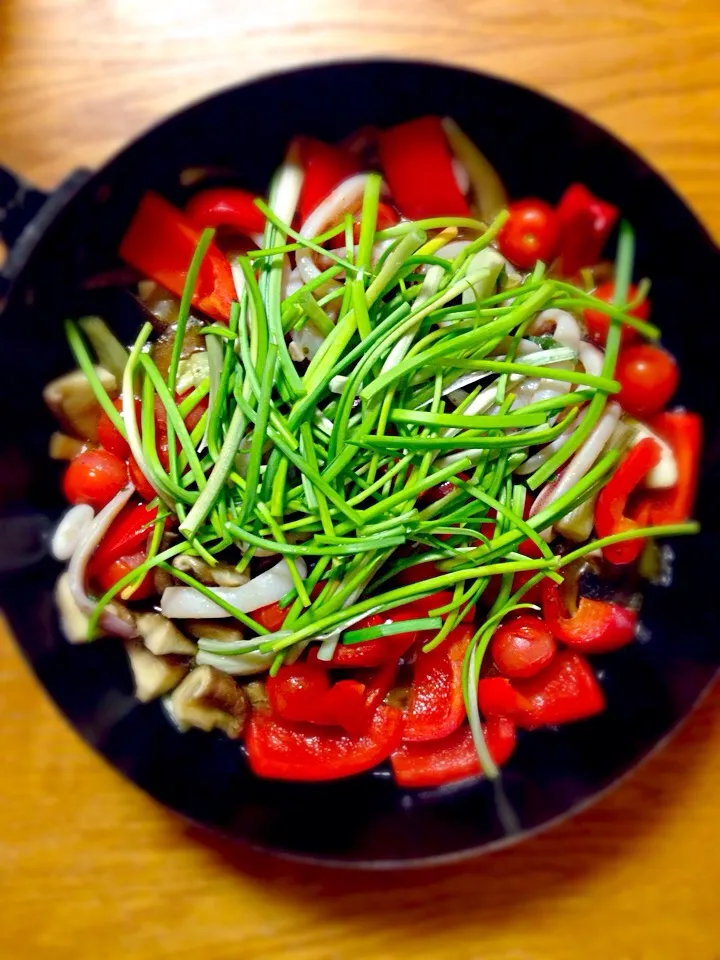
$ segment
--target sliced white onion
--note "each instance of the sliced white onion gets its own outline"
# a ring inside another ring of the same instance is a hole
[[[452,165],[453,175],[458,188],[463,195],[467,195],[470,189],[470,178],[467,170],[462,162],[457,158],[453,156]]]
[[[584,419],[585,411],[581,411],[578,415],[562,433],[554,440],[544,446],[516,468],[515,473],[518,475],[527,475],[534,472],[541,466],[558,450],[559,450]]]
[[[134,491],[134,485],[130,484],[122,490],[103,508],[86,528],[72,555],[68,569],[69,585],[73,598],[79,609],[88,616],[92,615],[96,603],[87,595],[85,583],[88,562],[111,524],[129,500]],[[132,615],[117,604],[110,603],[106,607],[100,619],[100,624],[105,632],[126,639],[130,639],[138,635]]]
[[[338,185],[315,209],[308,217],[299,232],[302,237],[313,238],[328,228],[341,222],[345,213],[357,207],[364,195],[369,173],[360,173],[348,178]],[[313,252],[307,248],[296,251],[296,262],[297,268],[305,283],[317,277],[321,272],[313,260]]]
[[[302,278],[297,268],[291,270],[283,269],[283,281],[282,296],[283,300],[295,293],[304,285]]]
[[[552,329],[552,336],[558,343],[571,349],[577,354],[581,339],[581,333],[579,325],[573,316],[566,311],[554,308],[541,311],[530,326],[529,331],[533,335],[546,333],[549,325]]]
[[[621,412],[619,405],[611,402],[585,442],[575,454],[563,472],[558,481],[552,484],[552,490],[544,497],[538,496],[531,510],[532,516],[549,505],[569,490],[582,479],[595,463],[608,443],[617,425]]]
[[[196,657],[196,664],[201,665],[208,665],[228,674],[239,676],[248,676],[267,671],[275,658],[274,652],[263,653],[255,652],[234,656],[229,656],[209,653],[201,650]]]
[[[470,244],[470,240],[451,240],[442,247],[437,250],[434,255],[443,259],[451,261],[456,257]]]
[[[464,291],[461,299],[464,304],[472,304],[478,299],[484,299],[493,294],[499,275],[506,265],[506,259],[493,248],[486,247],[470,259],[467,270],[467,277],[478,273],[481,275],[473,283],[471,288]]]
[[[211,592],[243,612],[248,613],[278,601],[292,588],[293,582],[287,562],[283,559],[269,570],[255,577],[245,584],[234,588],[210,588]],[[229,613],[192,587],[182,587],[174,586],[166,588],[161,599],[161,613],[171,619],[195,619],[226,618]],[[304,579],[307,573],[304,561],[300,558],[296,558],[296,565],[300,576]]]
[[[299,361],[312,359],[325,341],[325,337],[320,333],[311,320],[307,320],[301,329],[291,331],[291,337],[293,344],[296,348],[295,356],[293,358]]]
[[[64,562],[68,561],[72,556],[94,517],[94,509],[87,504],[78,504],[68,509],[59,522],[52,537],[51,546],[52,555],[59,561]]]
[[[580,343],[578,350],[578,356],[587,373],[593,376],[601,376],[604,362],[604,353],[595,346],[584,341]]]

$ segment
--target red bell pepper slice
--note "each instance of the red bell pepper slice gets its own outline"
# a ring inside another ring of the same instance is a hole
[[[379,151],[381,164],[393,198],[399,210],[411,220],[440,216],[471,216],[470,209],[456,182],[452,164],[453,158],[440,118],[432,116],[426,116],[383,130],[379,135]]]
[[[576,615],[568,617],[557,583],[547,579],[543,583],[542,609],[545,622],[556,638],[577,651],[590,654],[605,653],[621,648],[634,640],[637,619],[637,615],[631,610],[616,603],[596,600],[585,597],[580,598]]]
[[[449,735],[461,725],[466,715],[462,684],[462,671],[464,656],[474,631],[471,627],[458,627],[451,631],[445,641],[431,652],[418,654],[407,712],[403,739],[409,741],[423,741],[440,739]]]
[[[298,781],[322,781],[350,776],[370,769],[389,757],[401,742],[403,718],[401,709],[383,704],[378,708],[367,731],[359,736],[327,728],[296,723],[257,713],[250,720],[246,742],[246,748],[250,766],[255,774],[268,778]]]
[[[566,276],[574,276],[581,268],[594,265],[598,262],[604,246],[619,216],[619,211],[617,207],[595,196],[587,187],[580,183],[574,183],[567,188],[558,205],[557,212],[560,230],[559,270]]]
[[[480,679],[478,685],[478,703],[481,714],[487,719],[500,716],[505,717],[512,717],[519,712],[526,710],[529,705],[525,698],[518,693],[507,678],[494,676]]]
[[[671,447],[676,462],[678,473],[677,483],[671,489],[648,491],[644,496],[641,509],[650,524],[669,524],[682,522],[691,516],[699,478],[699,468],[703,435],[702,419],[699,415],[682,410],[662,412],[649,421],[649,427]]]
[[[316,208],[332,191],[335,187],[349,177],[361,171],[359,159],[353,153],[342,147],[326,144],[321,141],[308,137],[301,137],[298,142],[300,157],[304,172],[304,176],[299,203],[300,216],[303,223]]]
[[[187,204],[185,212],[194,225],[200,229],[229,227],[245,235],[262,234],[265,228],[265,217],[255,204],[255,195],[239,188],[222,187],[205,189],[194,195]]]
[[[391,762],[396,781],[399,786],[410,788],[433,787],[481,775],[482,771],[469,725],[464,725],[442,740],[415,743],[405,742],[391,755]],[[516,741],[515,723],[506,717],[493,717],[483,725],[483,732],[490,755],[497,766],[503,765],[513,753]]]
[[[661,455],[661,448],[654,439],[647,437],[640,441],[627,453],[598,497],[595,512],[595,525],[598,536],[602,538],[637,528],[642,524],[637,519],[626,516],[625,511],[629,497],[659,460]],[[603,555],[608,561],[617,565],[623,565],[633,562],[642,552],[645,539],[640,538],[603,547]]]
[[[129,573],[144,563],[147,558],[147,551],[143,549],[132,554],[121,557],[102,567],[94,566],[88,570],[88,578],[90,582],[96,585],[103,594]],[[146,599],[156,593],[153,572],[149,571],[133,589],[129,585],[126,590],[132,589],[132,594],[125,599],[134,601]],[[124,590],[119,596],[124,596]]]
[[[269,676],[267,682],[267,693],[271,708],[275,714],[287,720],[331,726],[340,726],[351,732],[360,732],[367,726],[366,707],[366,689],[364,684],[355,680],[345,679],[331,685],[327,668],[321,666],[317,658],[305,662],[281,667],[276,676]]]
[[[121,243],[119,253],[123,260],[176,295],[181,297],[190,264],[202,234],[185,214],[153,191],[144,195]],[[192,303],[206,314],[218,320],[228,320],[232,303],[235,298],[235,290],[230,265],[216,245],[211,243],[200,267]]]
[[[120,558],[134,554],[145,547],[154,522],[157,516],[157,507],[149,508],[143,503],[130,501],[122,510],[111,524],[91,558],[89,566],[89,575],[94,576]]]
[[[512,682],[516,692],[527,701],[527,705],[514,713],[513,718],[519,727],[533,729],[547,725],[558,725],[583,719],[602,712],[605,707],[605,696],[588,661],[581,655],[572,651],[560,651],[548,667],[535,677]]]
[[[378,667],[388,662],[396,664],[400,657],[413,645],[418,635],[417,631],[407,632],[351,644],[337,644],[331,663],[333,667],[347,668],[354,667]],[[377,614],[368,616],[359,621],[352,627],[355,630],[413,619],[424,616],[406,606],[402,608],[397,608],[385,614]]]

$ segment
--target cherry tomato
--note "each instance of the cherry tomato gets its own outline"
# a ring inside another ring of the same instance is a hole
[[[498,669],[504,676],[512,679],[527,678],[539,672],[551,661],[556,651],[556,642],[551,632],[540,617],[529,615],[520,615],[514,619],[504,622],[494,634],[491,644],[491,651],[494,662]]]
[[[123,460],[127,458],[130,452],[128,443],[113,423],[109,416],[102,410],[98,424],[98,438],[101,446]],[[121,414],[122,408],[122,399],[119,398],[113,401],[113,405]]]
[[[589,308],[583,311],[583,318],[586,326],[589,339],[601,346],[605,345],[610,324],[610,319],[608,315],[593,308]],[[593,293],[595,297],[608,303],[612,303],[615,286],[613,282],[607,282],[599,285]],[[629,315],[644,321],[648,320],[650,315],[650,302],[646,299],[629,311]],[[623,324],[621,331],[621,344],[624,346],[639,340],[641,336],[637,331]],[[630,285],[628,289],[628,302],[632,302],[636,298],[638,291],[636,286]]]
[[[614,397],[626,411],[633,416],[640,418],[651,416],[661,411],[672,397],[678,385],[679,375],[677,365],[673,357],[663,349],[649,344],[640,344],[630,346],[620,352],[614,377],[621,383],[621,391]]]
[[[508,208],[509,217],[498,236],[499,252],[518,268],[525,269],[532,269],[538,260],[548,263],[553,259],[556,252],[559,238],[559,227],[557,217],[551,206],[542,200],[532,198],[511,203]]]
[[[82,452],[72,459],[64,476],[63,489],[66,499],[73,504],[85,503],[97,510],[105,506],[127,484],[127,470],[123,461],[109,451],[101,449],[93,449]]]
[[[116,583],[146,560],[146,552],[142,550],[134,554],[117,559],[102,570],[98,571],[93,578],[103,593],[112,588]],[[130,600],[140,600],[149,598],[155,591],[154,580],[152,572],[148,572],[132,593]]]

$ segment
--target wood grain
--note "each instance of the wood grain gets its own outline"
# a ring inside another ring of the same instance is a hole
[[[225,847],[171,816],[109,769],[66,727],[33,680],[5,633],[0,640],[0,691],[4,736],[4,773],[0,804],[0,956],[20,960],[166,960],[235,960],[240,956],[301,960],[414,957],[483,960],[719,960],[720,926],[716,887],[720,826],[720,691],[712,694],[672,743],[600,804],[565,825],[512,850],[455,868],[380,876],[353,875],[289,864]],[[306,0],[263,0],[1,0],[0,5],[0,159],[49,187],[74,165],[97,165],[125,141],[167,112],[223,85],[290,64],[334,57],[385,54],[438,58],[484,69],[537,87],[587,112],[641,151],[689,200],[716,237],[720,237],[720,21],[716,0],[562,0],[542,5],[533,0]]]

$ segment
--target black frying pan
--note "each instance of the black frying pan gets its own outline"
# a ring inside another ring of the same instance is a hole
[[[175,810],[235,838],[282,853],[349,864],[381,866],[475,853],[542,826],[585,804],[636,764],[680,722],[712,680],[719,665],[717,570],[720,466],[720,311],[718,250],[685,204],[655,172],[616,139],[572,111],[524,88],[467,71],[416,63],[370,62],[323,66],[270,77],[224,92],[182,112],[140,138],[94,175],[78,172],[47,198],[0,171],[0,233],[13,249],[0,281],[8,298],[2,320],[0,471],[0,599],[23,650],[42,683],[82,736],[133,781]],[[287,784],[258,780],[249,772],[240,747],[224,739],[196,732],[180,735],[170,726],[158,704],[142,706],[134,700],[120,642],[104,641],[78,648],[67,645],[58,632],[51,592],[59,568],[47,555],[47,532],[63,506],[58,490],[59,469],[46,458],[47,440],[53,424],[39,397],[44,383],[72,365],[60,324],[65,315],[101,311],[129,338],[138,320],[119,289],[87,289],[89,278],[118,269],[117,245],[143,191],[151,187],[180,203],[186,195],[178,174],[186,167],[207,166],[236,170],[243,185],[262,192],[290,137],[300,132],[335,141],[365,123],[387,125],[425,113],[451,114],[495,163],[513,196],[538,195],[555,202],[568,182],[580,180],[619,206],[638,231],[637,274],[652,277],[654,316],[684,371],[679,401],[703,414],[708,432],[698,512],[704,530],[699,537],[674,543],[675,575],[672,588],[649,588],[643,609],[644,641],[597,661],[608,699],[608,711],[594,720],[523,736],[503,776],[503,791],[520,829],[508,836],[491,786],[483,781],[439,791],[402,792],[382,770],[333,784]]]

